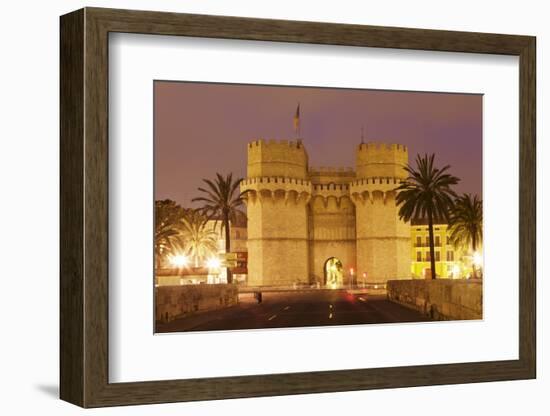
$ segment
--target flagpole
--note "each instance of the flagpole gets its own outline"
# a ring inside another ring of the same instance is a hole
[[[298,129],[297,133],[298,137],[296,138],[301,139],[301,128],[300,111],[300,103],[298,103]]]
[[[294,123],[295,139],[298,140],[300,139],[301,132],[300,131],[300,104],[299,101],[296,110],[296,112],[294,118]]]

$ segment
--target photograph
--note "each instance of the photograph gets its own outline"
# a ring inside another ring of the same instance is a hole
[[[164,333],[476,320],[483,320],[483,94],[448,92],[381,90],[316,86],[267,85],[157,80],[153,81],[154,140],[154,254],[153,277],[155,334]]]

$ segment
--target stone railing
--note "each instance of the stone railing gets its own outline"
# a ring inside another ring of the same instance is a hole
[[[163,322],[167,322],[182,317],[205,311],[224,308],[238,304],[238,289],[236,285],[228,284],[199,284],[195,285],[169,286],[159,286],[155,288],[155,320]]]
[[[417,310],[436,320],[469,320],[482,319],[482,284],[480,280],[467,280],[438,279],[434,280],[391,280],[387,282],[387,295],[389,300]]]

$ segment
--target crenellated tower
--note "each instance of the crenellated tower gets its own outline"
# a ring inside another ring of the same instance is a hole
[[[249,142],[248,147],[247,177],[241,184],[241,191],[247,191],[246,197],[248,222],[248,285],[254,286],[261,285],[274,286],[306,283],[309,275],[308,224],[307,208],[311,197],[311,183],[308,178],[308,155],[301,141],[273,140],[260,140]]]
[[[356,250],[358,279],[362,280],[365,272],[367,282],[384,282],[389,279],[410,278],[410,227],[409,223],[399,220],[395,189],[406,176],[406,172],[403,168],[408,162],[408,151],[405,146],[397,144],[369,143],[362,143],[357,147],[356,160],[356,177],[350,184],[350,194],[355,205],[356,221]]]

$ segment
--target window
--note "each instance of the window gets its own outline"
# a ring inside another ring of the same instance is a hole
[[[440,261],[440,253],[441,252],[437,251],[435,253],[435,261],[438,262]]]
[[[435,237],[435,246],[439,246],[438,247],[441,245],[440,236],[438,235],[436,236]]]
[[[421,251],[417,251],[416,256],[416,260],[417,262],[421,262],[422,260],[422,255]]]
[[[421,238],[422,237],[418,236],[416,238],[416,245],[417,247],[421,247],[422,245]]]
[[[431,261],[430,251],[427,251],[426,254],[426,260],[424,260],[428,262]]]
[[[447,234],[446,239],[446,244],[449,245],[450,243],[450,238]]]
[[[429,246],[429,236],[426,236],[425,240],[426,246]]]
[[[454,251],[447,251],[446,255],[447,259],[447,261],[454,261]]]

